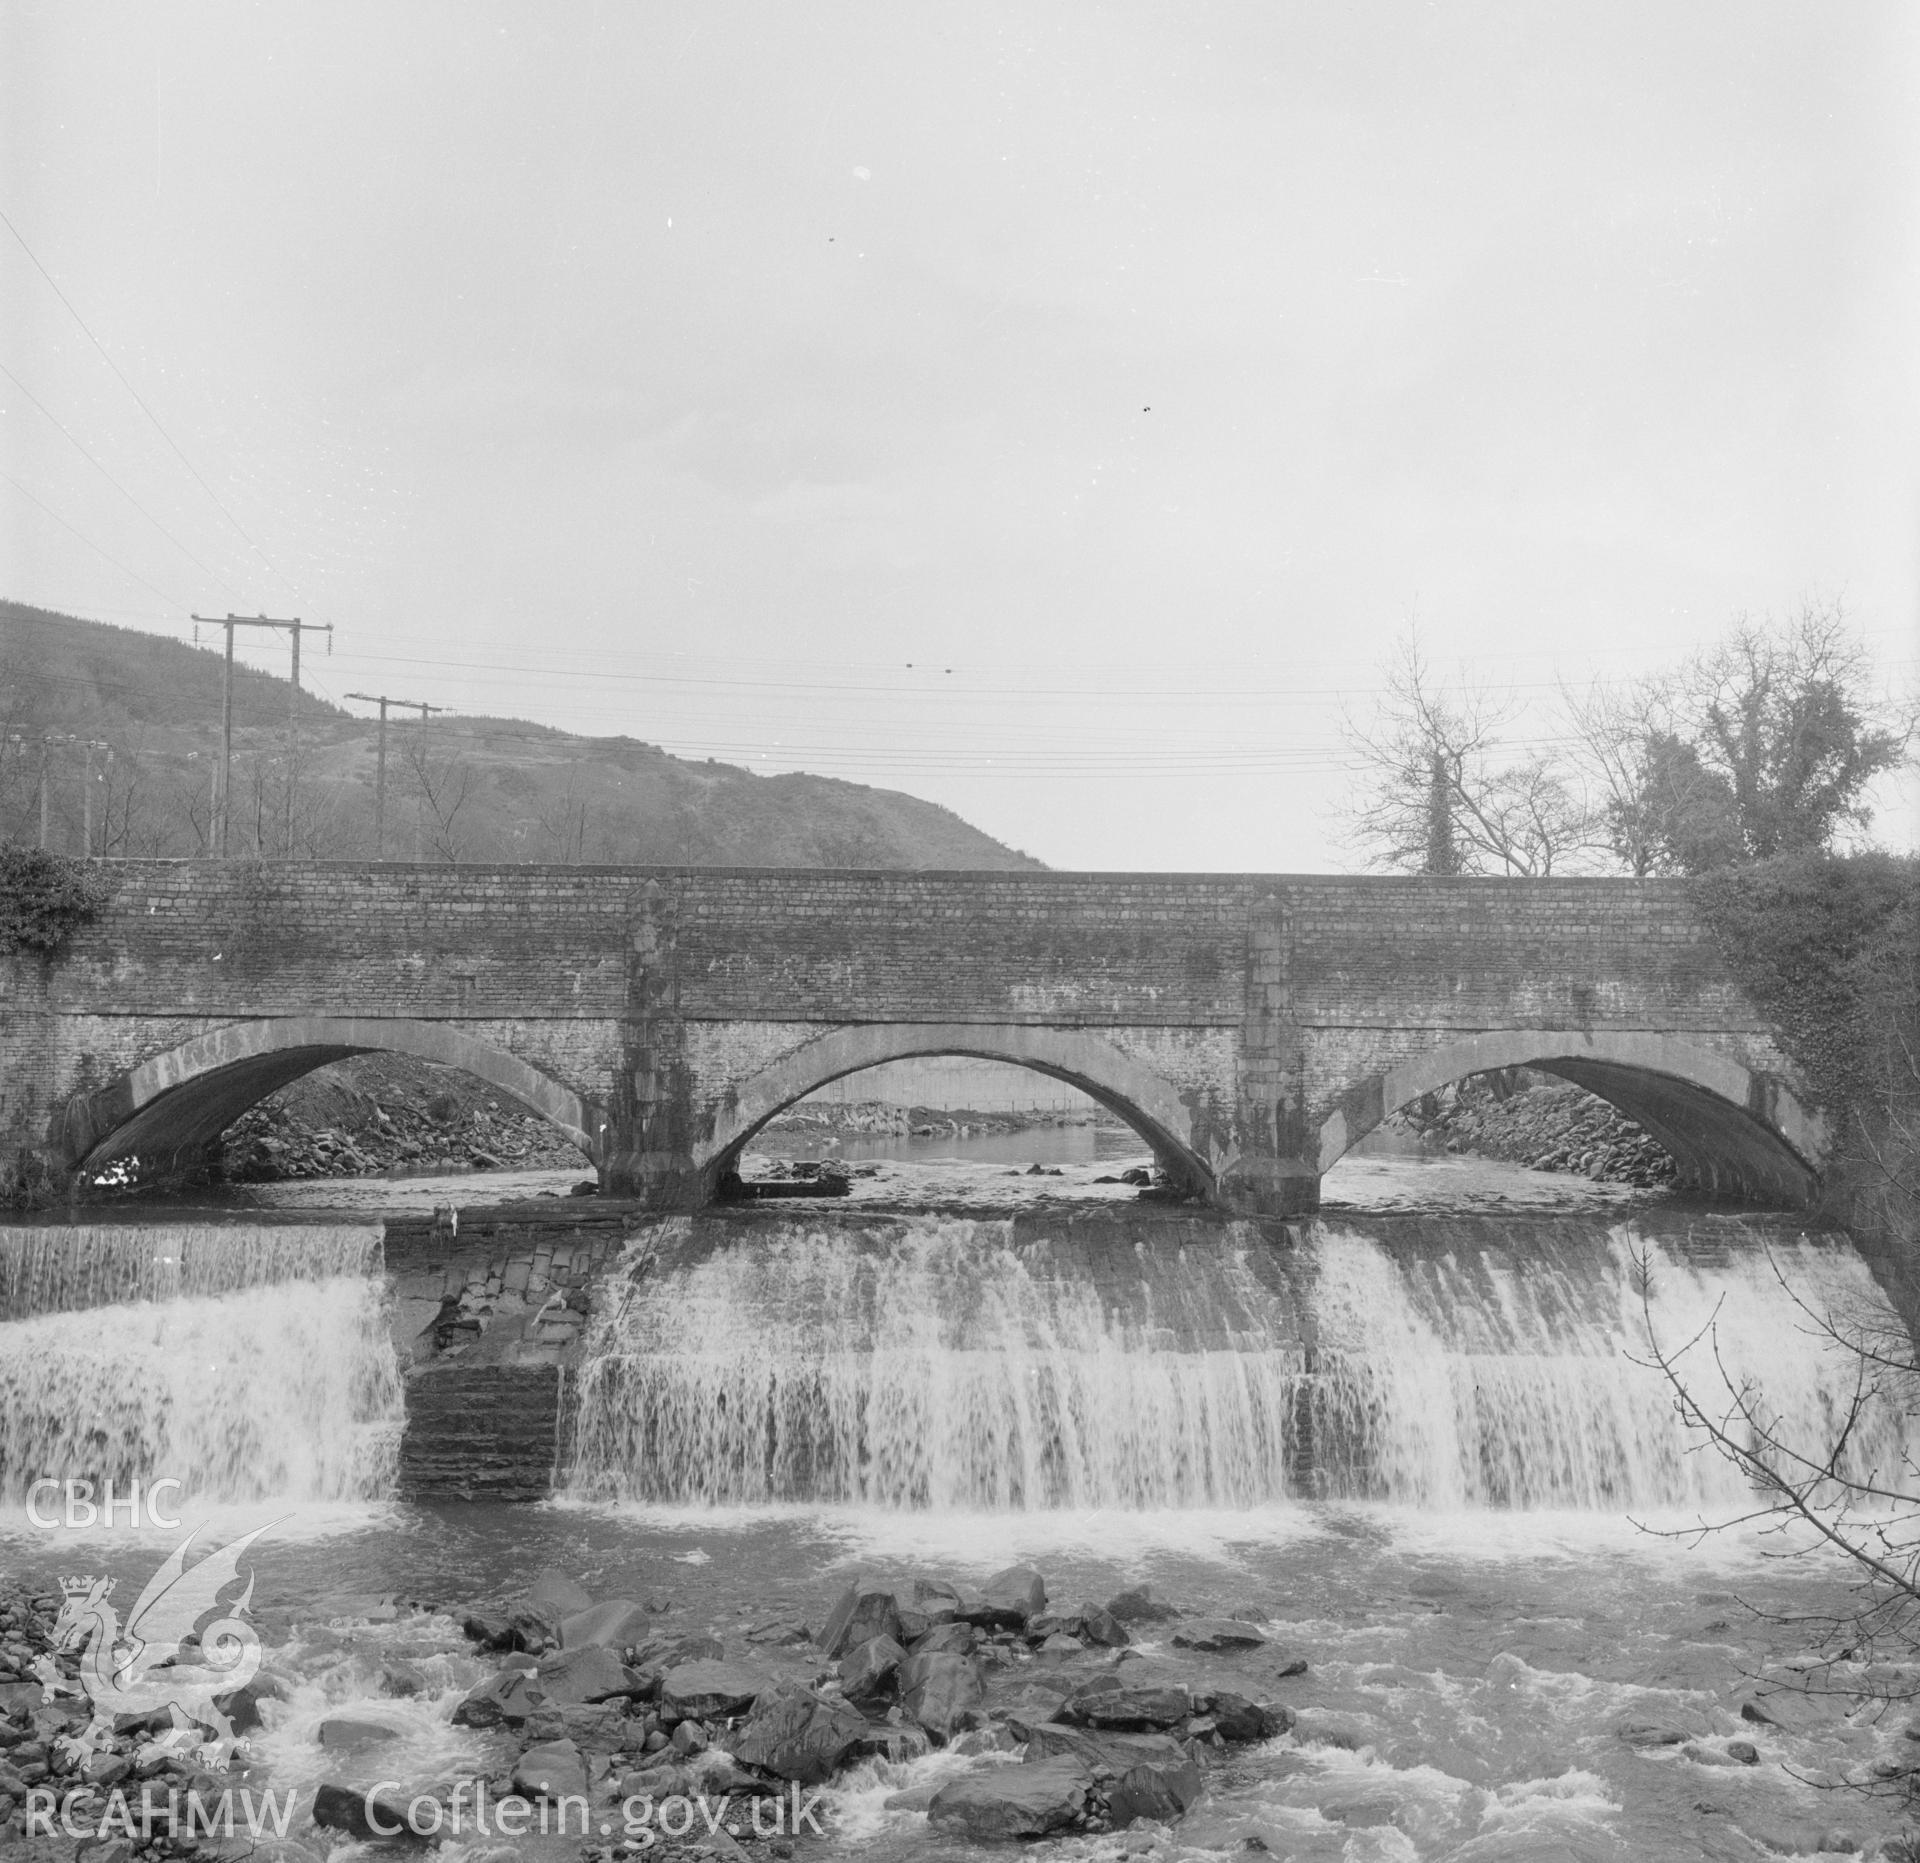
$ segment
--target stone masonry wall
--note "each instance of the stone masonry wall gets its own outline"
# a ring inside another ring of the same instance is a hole
[[[623,935],[631,897],[654,879],[678,927],[679,1014],[692,1020],[979,1020],[1104,1024],[1235,1024],[1241,1013],[1249,909],[1271,895],[1285,910],[1295,1013],[1302,1022],[1353,1025],[1638,1022],[1665,1028],[1755,1026],[1676,882],[1169,875],[979,874],[173,862],[107,863],[117,896],[50,966],[22,957],[0,963],[8,999],[57,1011],[227,1017],[300,1013],[489,1017],[618,1016],[625,996]]]
[[[502,1500],[538,1499],[548,1493],[563,1446],[568,1384],[579,1363],[593,1283],[621,1254],[634,1220],[633,1213],[570,1202],[547,1213],[508,1209],[464,1212],[456,1222],[443,1216],[388,1218],[384,1244],[395,1348],[407,1380],[407,1425],[401,1448],[400,1487],[407,1496]]]

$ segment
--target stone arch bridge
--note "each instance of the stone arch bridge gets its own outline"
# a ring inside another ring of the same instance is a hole
[[[1798,1204],[1815,1196],[1825,1142],[1767,1025],[1734,984],[1679,882],[1011,873],[129,862],[104,865],[113,898],[56,956],[0,958],[0,1148],[18,1172],[87,1182],[136,1157],[142,1178],[192,1175],[224,1127],[250,1104],[318,1064],[369,1050],[395,1050],[461,1066],[555,1123],[592,1158],[605,1188],[665,1209],[699,1207],[765,1120],[825,1082],[885,1059],[951,1053],[1017,1062],[1078,1085],[1136,1127],[1178,1181],[1220,1207],[1282,1216],[1314,1209],[1323,1172],[1398,1105],[1465,1075],[1524,1062],[1605,1096],[1661,1139],[1699,1190]]]

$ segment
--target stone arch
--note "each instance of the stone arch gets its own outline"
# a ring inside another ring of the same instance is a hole
[[[834,1028],[781,1057],[742,1083],[716,1110],[710,1130],[695,1147],[695,1167],[709,1186],[732,1164],[754,1133],[785,1108],[832,1081],[884,1062],[925,1056],[960,1055],[1021,1065],[1078,1087],[1141,1134],[1174,1180],[1210,1198],[1215,1194],[1214,1173],[1190,1143],[1191,1113],[1173,1086],[1108,1041],[1088,1031],[1027,1025],[939,1024],[853,1024]]]
[[[1321,1125],[1319,1165],[1323,1173],[1392,1111],[1427,1093],[1473,1074],[1523,1064],[1558,1075],[1609,1101],[1651,1133],[1677,1159],[1683,1184],[1700,1190],[1801,1206],[1813,1201],[1826,1136],[1821,1121],[1782,1082],[1684,1037],[1644,1030],[1616,1033],[1525,1029],[1488,1032],[1458,1039],[1405,1061],[1349,1090]]]
[[[555,1125],[597,1165],[605,1148],[606,1115],[593,1103],[511,1053],[442,1023],[413,1019],[297,1016],[233,1023],[205,1033],[144,1061],[106,1088],[76,1098],[65,1110],[64,1149],[69,1165],[88,1175],[136,1155],[162,1178],[198,1166],[211,1143],[248,1107],[316,1067],[369,1051],[403,1053],[462,1069]]]

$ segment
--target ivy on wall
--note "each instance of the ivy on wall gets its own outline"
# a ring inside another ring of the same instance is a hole
[[[1777,1026],[1785,1049],[1804,1072],[1813,1097],[1830,1111],[1864,1110],[1885,1097],[1887,1047],[1911,1030],[1920,1002],[1920,859],[1875,852],[1846,857],[1820,853],[1794,855],[1701,876],[1692,883],[1696,899],[1741,986]]]
[[[93,919],[111,890],[98,871],[84,861],[9,842],[0,842],[0,956],[28,952],[50,954],[57,951],[76,927]]]

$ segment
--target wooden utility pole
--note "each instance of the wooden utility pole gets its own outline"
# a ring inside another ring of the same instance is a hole
[[[293,858],[295,785],[299,751],[299,717],[301,636],[304,631],[324,631],[328,636],[328,652],[330,656],[332,624],[308,624],[296,620],[291,623],[291,684],[288,723],[287,778],[285,806],[285,852],[288,859]]]
[[[357,701],[375,704],[379,707],[376,778],[376,859],[384,859],[387,721],[388,707],[392,705],[419,710],[423,726],[431,713],[444,711],[448,709],[419,702],[380,695],[351,692],[343,696]],[[416,820],[415,859],[420,859],[420,833]]]
[[[83,852],[85,857],[92,858],[94,851],[94,758],[96,752],[104,751],[109,770],[113,759],[112,744],[102,740],[86,740],[85,745],[85,771],[83,795]]]
[[[51,762],[54,745],[58,743],[74,743],[77,735],[71,733],[61,734],[47,732],[42,734],[39,773],[38,816],[38,846],[44,850],[50,848],[50,818]]]
[[[243,617],[231,614],[222,618],[191,616],[195,622],[225,628],[222,721],[222,748],[215,781],[215,818],[209,847],[223,857],[228,852],[234,651],[235,629],[243,626],[289,630],[292,643],[292,681],[288,727],[288,759],[286,812],[286,854],[291,857],[293,846],[293,785],[298,746],[298,717],[300,638],[303,631],[321,631],[328,634],[330,653],[332,624],[307,623],[298,618]]]

